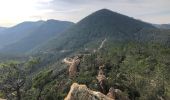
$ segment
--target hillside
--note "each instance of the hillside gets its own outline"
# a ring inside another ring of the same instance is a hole
[[[11,53],[26,53],[30,51],[40,45],[46,42],[51,39],[51,38],[56,37],[65,30],[69,28],[69,27],[74,24],[71,22],[62,21],[52,20],[48,20],[43,22],[30,23],[33,25],[25,25],[25,22],[24,25],[22,24],[15,26],[17,29],[11,28],[10,30],[13,32],[16,30],[17,30],[16,34],[14,33],[7,34],[6,32],[5,35],[5,36],[9,36],[10,35],[10,38],[5,37],[3,37],[8,39],[6,40],[10,39],[8,43],[10,42],[10,44],[6,44],[0,51],[0,52]],[[15,41],[15,42],[11,40],[12,37]],[[15,38],[17,38],[17,42],[16,40]],[[18,27],[20,28],[19,30]],[[11,35],[12,34],[14,35]]]
[[[158,24],[153,25],[157,27],[157,28],[164,29],[170,29],[170,24],[159,24],[161,25]]]
[[[0,34],[6,29],[8,28],[5,27],[0,27]]]
[[[121,41],[121,42],[125,41],[134,40],[136,39],[138,35],[134,33],[137,33],[142,30],[147,29],[154,29],[155,27],[150,24],[143,22],[140,21],[124,15],[114,12],[111,11],[106,9],[102,9],[102,10],[97,11],[86,17],[79,22],[71,28],[59,36],[61,38],[57,38],[52,40],[42,47],[44,50],[44,47],[47,51],[53,49],[57,50],[68,49],[73,49],[82,47],[91,42],[98,41],[99,43],[102,39],[107,38],[108,38],[115,41]],[[147,37],[145,35],[145,34],[143,36]]]
[[[139,37],[141,37],[143,36],[139,36],[142,34],[146,34],[142,37],[144,37],[144,39],[140,40],[140,38],[138,40],[142,41],[147,41],[148,44],[148,42],[155,43],[163,44],[167,46],[170,46],[170,29],[161,29],[157,28],[159,29],[155,29],[141,30],[139,33],[138,31]],[[148,41],[146,40],[150,40]]]
[[[11,52],[17,54],[17,56],[12,56],[0,55],[0,98],[5,98],[11,100],[15,99],[18,100],[65,100],[89,100],[103,99],[114,100],[170,100],[170,60],[170,30],[157,28],[152,25],[118,13],[106,9],[102,9],[91,14],[75,24],[71,23],[71,25],[66,28],[67,25],[59,23],[61,21],[49,20],[42,23],[37,29],[15,43],[4,47],[7,49],[0,49],[6,52]],[[24,53],[32,52],[30,54],[23,56],[16,53]],[[3,59],[6,57],[7,61]]]
[[[0,38],[0,47],[2,47],[9,44],[13,43],[27,36],[33,31],[39,27],[43,22],[44,21],[39,21],[37,22],[24,22],[12,27],[7,29],[1,33]]]

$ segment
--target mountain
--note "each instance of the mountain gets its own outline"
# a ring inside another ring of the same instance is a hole
[[[131,40],[133,40],[138,37],[134,37],[139,35],[135,34],[142,30],[147,29],[156,29],[155,27],[148,23],[143,22],[127,16],[111,11],[107,9],[102,9],[91,14],[83,19],[65,32],[59,36],[61,38],[56,38],[52,40],[45,45],[41,47],[41,48],[49,50],[64,50],[64,49],[68,50],[83,47],[88,44],[92,44],[89,42],[97,43],[105,38],[111,39],[115,41],[122,41],[120,42]]]
[[[170,24],[155,24],[154,26],[158,27],[156,28],[165,29],[170,29]]]
[[[2,31],[3,32],[5,29],[8,29],[5,27],[0,27],[0,35]]]
[[[8,53],[12,51],[14,54],[14,52],[17,53],[25,53],[30,51],[37,46],[38,46],[46,42],[52,38],[55,37],[61,33],[65,30],[69,28],[70,26],[74,24],[75,23],[64,21],[52,20],[48,20],[45,22],[41,22],[41,24],[37,23],[36,23],[38,27],[32,27],[35,28],[31,30],[26,33],[24,33],[25,36],[28,32],[28,35],[24,37],[22,36],[23,37],[19,40],[15,42],[8,45],[4,46],[4,48],[0,50],[0,51],[4,51]],[[21,32],[19,32],[19,34],[24,34]],[[25,26],[20,25],[23,27]],[[22,29],[25,31],[27,30]]]
[[[1,31],[0,38],[0,48],[1,48],[6,45],[8,45],[12,43],[16,42],[21,39],[27,36],[33,31],[39,27],[43,22],[44,24],[44,21],[39,21],[35,22],[24,22],[12,27],[7,29],[2,32]]]
[[[44,21],[36,28],[27,35],[22,37],[17,41],[7,45],[2,50],[1,48],[2,56],[0,53],[0,69],[2,78],[0,78],[1,91],[0,92],[0,98],[13,99],[21,98],[23,100],[38,100],[42,99],[47,100],[69,100],[107,99],[109,97],[118,100],[170,100],[170,95],[169,93],[170,89],[169,85],[170,81],[170,59],[170,46],[164,45],[164,43],[170,44],[170,29],[161,29],[152,25],[118,13],[106,9],[102,9],[86,17],[79,22],[75,24],[67,22],[52,20]],[[24,85],[16,89],[16,85],[11,84],[11,78],[13,83],[19,82]],[[21,55],[18,53],[27,53],[28,55]],[[10,56],[7,56],[4,52],[8,53]],[[5,90],[9,90],[7,94]],[[10,53],[15,53],[11,56]],[[23,77],[16,77],[21,76]]]

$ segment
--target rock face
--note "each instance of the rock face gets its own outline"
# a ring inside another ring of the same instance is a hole
[[[80,85],[76,83],[73,83],[69,92],[67,96],[64,100],[116,100],[111,98],[110,98],[103,94],[99,92],[93,91],[87,88],[86,85]]]
[[[115,90],[112,86],[109,90],[108,94],[106,95],[109,97],[113,99],[116,99],[116,95]]]
[[[114,89],[112,86],[109,90],[108,94],[106,95],[109,97],[116,100],[131,100],[126,96],[124,95],[122,91],[118,89]]]
[[[73,59],[73,61],[69,68],[69,76],[72,77],[76,76],[76,75],[78,68],[79,63],[80,65],[80,60],[78,59]]]
[[[5,99],[1,99],[0,97],[0,100],[7,100]]]
[[[102,93],[106,94],[107,90],[106,92],[106,85],[107,79],[103,70],[104,70],[104,66],[105,65],[99,67],[99,69],[98,76],[96,77],[100,85],[101,91]]]
[[[76,76],[78,70],[78,66],[80,63],[80,57],[77,56],[72,59],[72,58],[67,59],[66,57],[63,61],[63,62],[69,65],[69,77],[73,77]]]

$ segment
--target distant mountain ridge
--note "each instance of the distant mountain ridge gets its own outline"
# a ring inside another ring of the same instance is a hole
[[[89,48],[89,46],[94,45],[92,46],[97,45],[101,43],[104,39],[107,39],[107,42],[125,42],[123,43],[129,42],[133,42],[138,41],[142,42],[147,41],[154,41],[158,42],[161,41],[161,43],[165,42],[169,42],[169,30],[160,29],[156,27],[156,26],[149,23],[144,22],[125,15],[120,14],[107,9],[102,9],[100,10],[95,12],[82,19],[82,20],[75,24],[71,22],[63,21],[50,20],[46,21],[41,21],[33,25],[35,25],[32,30],[32,25],[28,25],[24,26],[26,32],[25,36],[20,36],[18,40],[11,43],[7,45],[4,45],[4,49],[0,49],[0,52],[8,52],[8,53],[12,51],[16,53],[40,52],[46,52],[46,53],[54,51],[54,52],[67,51],[76,51],[79,49],[84,49],[82,50]],[[4,43],[1,40],[0,41],[0,43]],[[18,28],[21,25],[17,25]],[[18,34],[22,34],[22,31],[21,33]]]
[[[75,23],[65,21],[51,20],[53,19],[45,21],[29,22],[24,22],[13,27],[8,29],[9,30],[4,31],[4,33],[0,38],[0,47],[2,44],[3,48],[1,48],[0,52],[5,52],[10,53],[12,51],[16,53],[24,53],[29,51],[34,48],[38,45],[40,45],[52,38],[57,36],[60,32],[61,33]]]
[[[41,47],[41,48],[49,50],[52,49],[52,50],[73,49],[81,47],[83,47],[87,44],[94,41],[100,41],[105,38],[107,38],[111,39],[115,41],[123,41],[134,40],[136,37],[138,32],[145,29],[156,29],[154,26],[148,23],[143,22],[124,15],[117,13],[107,9],[103,9],[93,13],[86,17],[69,29],[59,36],[61,37],[52,40],[45,45]]]
[[[0,27],[0,35],[1,33],[1,32],[5,30],[6,29],[8,28],[4,27]]]
[[[165,29],[170,29],[170,24],[154,24],[154,26],[158,27],[156,28]]]
[[[9,44],[13,43],[27,36],[33,31],[39,27],[42,23],[45,23],[42,21],[38,21],[36,22],[24,22],[12,27],[5,30],[0,34],[0,46],[2,47]]]

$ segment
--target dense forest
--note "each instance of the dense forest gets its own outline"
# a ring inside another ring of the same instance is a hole
[[[48,67],[42,70],[37,74],[35,74],[37,67],[41,67],[41,59],[35,58],[29,58],[31,59],[25,62],[8,61],[10,62],[1,63],[1,97],[12,98],[16,98],[22,100],[59,100],[63,99],[67,94],[72,83],[77,82],[82,84],[86,84],[90,88],[97,91],[100,91],[98,84],[99,84],[96,78],[99,65],[104,65],[104,71],[108,80],[106,86],[109,87],[113,86],[118,88],[122,90],[125,95],[128,95],[131,100],[158,100],[163,97],[166,100],[170,99],[170,83],[170,76],[169,72],[170,70],[169,63],[170,51],[169,53],[170,48],[159,44],[138,44],[136,43],[118,44],[109,43],[103,47],[100,51],[83,56],[83,57],[79,66],[79,71],[76,78],[70,78],[68,75],[67,67],[62,65],[63,64],[58,64],[54,67]],[[108,88],[105,89],[108,91]]]

